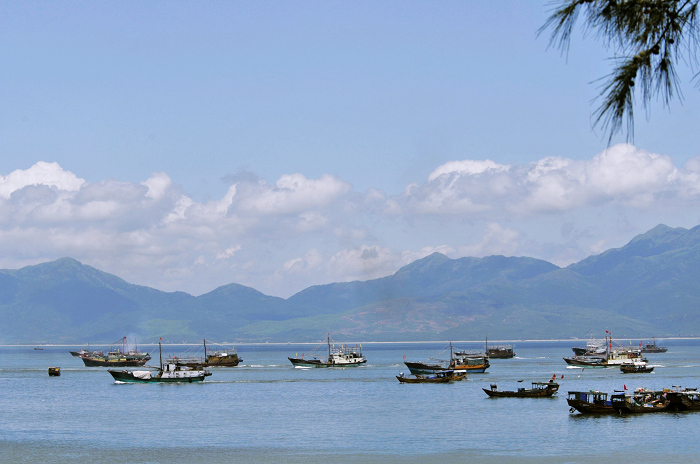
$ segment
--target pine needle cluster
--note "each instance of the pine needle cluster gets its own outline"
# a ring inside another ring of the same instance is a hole
[[[554,11],[538,32],[553,29],[549,46],[556,46],[564,52],[568,51],[574,27],[579,15],[584,15],[584,34],[592,33],[614,52],[613,61],[616,67],[604,80],[599,98],[601,102],[594,114],[596,125],[601,125],[605,131],[609,131],[609,140],[620,131],[626,119],[627,140],[633,139],[635,92],[638,88],[643,106],[646,110],[653,97],[659,98],[666,108],[674,97],[682,101],[682,95],[676,70],[676,64],[682,61],[693,69],[697,63],[696,52],[698,41],[698,0],[671,1],[667,0],[566,0],[555,2]]]

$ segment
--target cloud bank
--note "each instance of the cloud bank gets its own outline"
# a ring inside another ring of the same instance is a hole
[[[526,165],[505,165],[489,160],[458,160],[436,167],[423,182],[410,183],[400,194],[391,195],[376,189],[356,193],[348,182],[328,174],[312,180],[299,173],[282,176],[271,184],[251,174],[226,177],[226,193],[219,199],[197,203],[162,171],[139,183],[114,181],[87,182],[54,162],[38,162],[26,170],[18,169],[0,178],[0,267],[13,268],[69,256],[133,282],[166,290],[181,290],[199,294],[230,282],[240,283],[274,295],[287,296],[308,286],[335,281],[363,280],[391,274],[399,267],[437,251],[452,257],[496,255],[529,255],[564,265],[615,243],[623,244],[635,234],[661,222],[692,227],[699,221],[697,207],[700,196],[700,157],[678,168],[669,157],[622,144],[584,160],[550,156]]]

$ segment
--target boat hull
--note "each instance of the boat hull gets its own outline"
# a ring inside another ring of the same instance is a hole
[[[545,397],[549,397],[553,396],[556,390],[533,391],[528,389],[524,391],[493,391],[488,389],[482,388],[483,391],[490,397],[507,397],[528,398]]]
[[[496,384],[493,384],[491,389],[481,388],[490,397],[507,397],[526,398],[549,397],[553,396],[558,391],[559,385],[553,382],[550,382],[546,384],[539,383],[533,384],[533,388],[530,389],[520,388],[516,391],[503,391],[497,390]],[[536,384],[540,386],[539,388],[535,388]]]
[[[612,414],[616,413],[616,411],[611,404],[596,404],[580,400],[571,399],[567,399],[568,405],[583,414]]]
[[[147,358],[135,360],[109,360],[81,357],[86,367],[139,367],[144,365],[150,358]]]
[[[572,413],[575,410],[583,414],[612,414],[616,413],[610,400],[608,400],[608,394],[598,391],[569,391],[567,401]]]
[[[447,377],[437,377],[433,378],[417,377],[412,378],[410,377],[406,377],[396,376],[400,383],[448,383],[452,380]]]
[[[488,367],[484,364],[476,365],[456,365],[447,367],[442,365],[421,363],[422,362],[413,362],[405,361],[404,363],[413,375],[427,375],[435,373],[442,370],[451,369],[457,372],[468,373],[484,373]]]
[[[203,373],[195,376],[179,377],[160,377],[156,376],[148,378],[143,378],[135,376],[132,371],[120,370],[122,371],[109,370],[109,372],[116,381],[130,383],[189,383],[202,382],[209,373]]]
[[[359,366],[366,363],[366,359],[360,360],[355,362],[337,363],[330,363],[315,359],[310,359],[296,358],[288,357],[289,361],[296,367],[315,368],[348,367],[352,367]]]

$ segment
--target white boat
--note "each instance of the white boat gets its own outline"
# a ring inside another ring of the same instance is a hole
[[[346,345],[340,345],[337,349],[334,343],[332,349],[331,344],[330,335],[327,339],[328,351],[328,356],[326,360],[321,359],[317,356],[312,355],[308,358],[303,354],[301,358],[295,357],[287,357],[295,367],[347,367],[358,366],[367,362],[366,358],[362,355],[361,348],[361,344],[354,347],[349,347]]]
[[[159,341],[160,362],[160,366],[156,371],[150,370],[116,370],[108,369],[109,372],[117,382],[138,383],[163,383],[184,382],[191,383],[204,381],[205,377],[210,376],[211,372],[203,368],[178,365],[174,362],[163,363],[162,357],[161,345]]]

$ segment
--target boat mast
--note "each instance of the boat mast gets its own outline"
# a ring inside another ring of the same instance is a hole
[[[331,352],[330,337],[328,332],[327,342],[328,344],[328,362],[332,361],[331,360]]]
[[[162,355],[161,341],[159,339],[159,349],[160,367],[161,371],[163,370]],[[161,339],[162,341],[162,338]]]
[[[203,339],[204,349],[204,360],[205,364],[207,360],[207,354],[206,343],[206,339]]]

